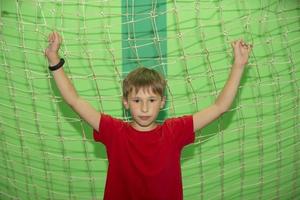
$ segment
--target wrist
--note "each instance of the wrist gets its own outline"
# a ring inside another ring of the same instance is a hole
[[[244,69],[245,65],[246,64],[235,62],[233,64],[233,68],[237,68]]]
[[[60,60],[59,58],[59,60],[55,65],[51,65],[48,67],[50,71],[55,71],[59,69],[64,65],[65,61],[62,57]]]
[[[53,56],[50,56],[52,57],[48,56],[48,60],[49,66],[53,66],[60,62],[60,57],[57,55]]]
[[[59,58],[58,52],[54,51],[49,51],[51,50],[47,49],[45,51],[45,56],[47,57],[49,65],[51,66],[56,65],[60,60],[60,56]]]

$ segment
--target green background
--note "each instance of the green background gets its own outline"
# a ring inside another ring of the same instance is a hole
[[[146,4],[123,1],[61,0],[52,1],[36,0],[0,0],[1,13],[0,24],[0,66],[0,155],[0,199],[102,199],[106,177],[107,161],[105,150],[102,144],[93,141],[91,128],[74,113],[63,101],[47,68],[48,64],[43,52],[47,44],[48,34],[54,30],[58,31],[64,38],[60,53],[66,60],[64,68],[80,95],[87,100],[97,109],[119,118],[126,118],[121,103],[121,81],[131,68],[141,64],[151,68],[162,70],[168,82],[168,102],[164,111],[168,117],[191,114],[212,104],[226,81],[232,62],[232,50],[230,44],[234,39],[243,38],[254,46],[240,86],[239,91],[230,111],[198,133],[195,143],[185,148],[182,154],[182,169],[184,193],[184,199],[296,199],[300,194],[300,145],[299,115],[300,11],[299,0],[264,0],[243,1],[239,0],[209,1],[142,1]],[[144,21],[148,29],[136,28]],[[129,32],[135,36],[128,40]],[[128,52],[140,52],[139,56]]]

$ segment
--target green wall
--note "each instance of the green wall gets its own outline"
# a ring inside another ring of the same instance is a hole
[[[251,56],[241,83],[237,97],[229,112],[197,134],[195,143],[185,148],[182,154],[182,169],[185,200],[211,199],[296,199],[300,194],[300,146],[299,110],[300,62],[300,3],[296,0],[263,0],[244,1],[239,0],[209,1],[144,1],[146,4],[123,1],[86,1],[0,0],[1,15],[0,22],[0,141],[0,199],[102,199],[106,177],[107,161],[104,145],[93,141],[91,128],[74,113],[63,101],[47,68],[47,61],[42,53],[47,45],[47,35],[54,30],[60,32],[64,39],[60,52],[66,61],[64,68],[81,96],[87,100],[97,109],[119,118],[124,118],[124,113],[121,103],[121,82],[130,67],[141,64],[154,68],[159,64],[168,82],[168,103],[164,112],[170,117],[191,114],[212,104],[226,80],[232,63],[232,50],[229,42],[242,37],[254,46]],[[142,61],[128,52],[126,35],[129,31],[144,42],[129,48],[142,52],[141,56],[157,57],[154,62]],[[154,10],[156,14],[152,19],[152,29],[135,29],[141,21],[150,19]],[[132,13],[136,13],[129,29],[125,29],[126,20]],[[158,46],[164,51],[156,51]]]

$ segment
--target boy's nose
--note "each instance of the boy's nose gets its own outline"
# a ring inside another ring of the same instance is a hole
[[[141,108],[142,112],[148,112],[148,103],[147,102],[143,102],[142,105],[142,110]]]

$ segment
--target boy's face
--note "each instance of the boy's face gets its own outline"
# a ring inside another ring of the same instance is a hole
[[[132,117],[132,126],[136,129],[140,131],[148,131],[154,129],[156,126],[156,119],[158,115],[160,110],[164,107],[165,103],[165,97],[162,97],[158,94],[153,93],[152,89],[150,88],[144,88],[136,92],[134,89],[131,93],[130,92],[127,99],[124,98],[123,101],[125,108],[130,110]]]

